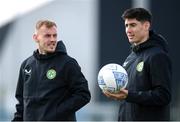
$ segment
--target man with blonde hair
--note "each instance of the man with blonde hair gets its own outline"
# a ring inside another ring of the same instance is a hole
[[[16,110],[13,121],[53,121],[57,120],[72,121],[76,121],[75,112],[81,108],[89,102],[91,97],[89,92],[88,83],[83,74],[79,65],[75,59],[71,57],[67,54],[65,46],[62,41],[57,41],[57,27],[56,23],[48,20],[41,20],[37,22],[35,32],[33,38],[38,45],[38,49],[34,51],[33,55],[26,59],[22,64],[20,69],[18,82],[16,92],[16,96],[18,103],[16,106]]]

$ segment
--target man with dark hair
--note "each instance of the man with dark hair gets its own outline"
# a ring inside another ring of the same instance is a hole
[[[128,120],[126,121],[141,120],[145,121],[152,120],[170,120],[170,110],[171,92],[172,70],[171,61],[169,55],[167,42],[165,38],[151,30],[150,29],[152,22],[152,16],[150,12],[143,8],[132,8],[125,11],[122,16],[125,22],[125,28],[127,36],[129,41],[132,45],[132,50],[130,54],[125,61],[123,65],[127,72],[129,80],[126,88],[119,91],[119,93],[115,94],[105,91],[103,92],[106,96],[116,100],[120,100],[119,117],[119,121]]]
[[[53,121],[57,120],[72,121],[76,121],[75,112],[81,108],[89,102],[91,97],[90,94],[87,81],[81,71],[81,69],[76,60],[68,55],[67,54],[65,46],[62,41],[57,41],[57,27],[56,23],[48,20],[41,20],[37,22],[33,38],[38,45],[38,49],[34,51],[33,55],[26,59],[22,64],[20,70],[18,82],[16,92],[16,97],[19,103],[16,106],[16,110],[13,121]]]

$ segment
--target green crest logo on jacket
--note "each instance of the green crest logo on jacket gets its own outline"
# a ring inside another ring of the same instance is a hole
[[[50,80],[55,78],[56,76],[56,71],[53,69],[49,69],[46,74],[47,78],[50,79]]]
[[[138,64],[136,67],[136,69],[139,73],[140,72],[142,71],[144,66],[144,62],[142,61],[139,63]]]

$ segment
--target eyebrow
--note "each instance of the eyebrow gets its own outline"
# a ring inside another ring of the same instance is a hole
[[[126,23],[125,26],[127,27],[129,25],[137,25],[137,23]]]
[[[57,34],[45,34],[45,36],[57,36]]]

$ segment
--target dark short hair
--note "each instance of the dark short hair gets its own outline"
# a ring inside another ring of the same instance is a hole
[[[143,8],[131,8],[129,9],[128,9],[125,11],[124,12],[122,15],[122,17],[124,20],[127,19],[135,19],[142,22],[146,21],[150,21],[148,22],[152,23],[152,14],[147,10]]]
[[[48,20],[39,20],[36,24],[36,29],[38,30],[39,29],[44,25],[48,28],[50,28],[54,26],[57,27],[56,23],[52,21]]]

